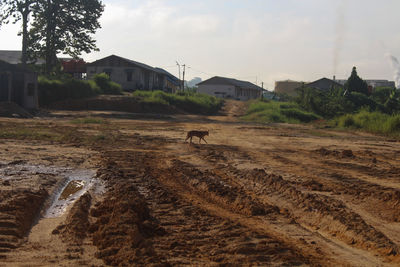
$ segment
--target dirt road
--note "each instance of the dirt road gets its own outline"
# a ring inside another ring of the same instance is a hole
[[[35,266],[118,265],[250,265],[399,266],[400,224],[400,173],[399,162],[400,144],[393,140],[366,134],[342,132],[311,125],[258,125],[239,122],[236,115],[244,108],[240,102],[230,102],[222,115],[209,117],[188,115],[171,116],[153,115],[143,116],[118,113],[90,113],[91,117],[102,119],[106,124],[76,124],[71,122],[72,118],[88,116],[88,113],[60,112],[50,119],[14,120],[0,119],[1,127],[34,125],[49,132],[70,132],[68,141],[18,140],[7,139],[0,143],[1,162],[0,169],[0,261],[5,265]],[[79,195],[71,194],[71,205],[54,217],[45,216],[54,201],[54,192],[60,192],[67,176],[81,182],[81,170],[93,170],[92,185]],[[211,131],[206,144],[189,144],[184,142],[186,131],[195,129]],[[94,142],[82,142],[81,136],[96,137]]]

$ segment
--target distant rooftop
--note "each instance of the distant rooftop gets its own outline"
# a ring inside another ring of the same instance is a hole
[[[196,85],[209,84],[227,84],[239,87],[246,88],[250,88],[259,90],[263,90],[262,88],[254,84],[247,81],[243,81],[231,78],[216,76],[201,82]]]
[[[0,50],[0,60],[2,60],[10,64],[21,64],[22,51],[14,50]],[[36,63],[40,64],[44,64],[46,62],[42,59],[38,59]]]
[[[125,62],[131,65],[137,66],[147,70],[157,72],[155,73],[163,74],[170,78],[171,80],[169,81],[174,82],[179,82],[179,79],[167,71],[161,68],[157,67],[153,67],[143,63],[115,55],[111,55],[106,57],[87,64],[89,66],[95,66],[103,64],[104,60],[111,58],[115,58]]]
[[[303,81],[297,81],[289,79],[285,80],[278,80],[275,82],[293,82],[300,83]]]

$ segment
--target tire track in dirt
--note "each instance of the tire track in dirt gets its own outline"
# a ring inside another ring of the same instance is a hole
[[[120,253],[123,249],[100,252],[98,256],[113,263],[134,263],[140,265],[144,265],[157,262],[163,262],[175,265],[208,264],[259,264],[263,265],[280,264],[309,264],[314,257],[308,254],[303,255],[300,251],[285,243],[261,231],[246,227],[239,221],[233,221],[209,212],[209,209],[181,195],[184,189],[176,184],[169,186],[167,181],[175,181],[180,174],[172,168],[168,168],[162,152],[129,150],[105,151],[103,155],[108,167],[105,169],[113,169],[112,175],[99,175],[109,182],[109,188],[121,188],[122,183],[126,183],[131,186],[125,185],[131,195],[139,197],[146,202],[142,206],[147,206],[149,210],[148,216],[140,223],[136,223],[138,231],[143,238],[135,245],[131,246],[131,253]],[[121,194],[112,189],[109,196],[99,206],[120,206]],[[95,225],[99,224],[93,235],[95,241],[98,230],[104,231],[110,225],[115,225],[115,221],[113,216],[108,220],[100,216]],[[151,138],[140,138],[148,145],[148,149],[155,148],[159,149],[167,140]],[[149,221],[153,228],[160,229],[157,235],[146,235],[146,226]],[[114,231],[114,236],[119,244],[125,244],[127,237]],[[250,214],[252,209],[231,205],[236,209],[240,210],[239,214]],[[106,236],[100,237],[95,242],[102,251],[102,243]],[[215,182],[211,187],[220,187]],[[116,213],[117,208],[113,208],[112,214]],[[148,214],[142,210],[140,214]],[[106,202],[114,201],[112,205]]]
[[[48,196],[48,192],[43,189],[36,191],[28,191],[30,190],[16,191],[12,190],[8,191],[0,191],[0,258],[5,258],[4,253],[10,252],[13,249],[17,248],[21,243],[33,224],[43,204]]]
[[[348,168],[344,168],[343,164],[337,164],[337,160],[343,160],[347,161],[354,160],[355,157],[343,157],[341,151],[330,151],[323,149],[324,152],[316,151],[318,154],[322,153],[322,157],[316,157],[314,151],[304,153],[307,158],[312,157],[314,161],[307,161],[307,164],[302,164],[302,159],[296,162],[281,156],[277,160],[285,164],[286,168],[290,167],[291,172],[296,174],[296,177],[301,181],[296,181],[297,185],[313,190],[327,192],[331,192],[334,194],[344,195],[351,195],[356,202],[368,200],[373,201],[380,208],[369,210],[375,212],[379,211],[380,215],[385,219],[392,222],[398,222],[400,218],[400,189],[381,185],[383,181],[378,184],[372,181],[380,178],[373,175],[374,170],[368,171],[368,174],[375,179],[368,179],[362,174],[358,174],[360,168],[365,172],[370,167],[361,168],[359,165],[348,162],[344,163]],[[334,154],[335,161],[330,161],[327,165],[326,152],[329,154]],[[295,155],[299,159],[305,155]],[[358,166],[353,169],[349,166]],[[357,175],[357,177],[352,176]]]
[[[291,183],[284,180],[280,176],[272,175],[268,175],[262,170],[255,170],[249,174],[247,171],[240,170],[230,167],[228,168],[220,168],[219,172],[235,178],[229,178],[224,180],[232,179],[236,181],[244,180],[242,183],[243,188],[247,188],[247,194],[251,196],[251,192],[258,192],[261,199],[263,194],[272,195],[278,195],[278,199],[274,203],[279,206],[282,203],[289,201],[297,221],[301,224],[326,233],[332,238],[341,240],[351,246],[367,250],[375,250],[385,257],[398,254],[398,247],[388,238],[372,226],[367,224],[358,214],[350,209],[341,201],[331,197],[314,194],[303,193],[293,187]],[[207,147],[210,151],[208,156],[199,146],[199,154],[206,158],[220,153],[213,150],[219,146]],[[221,157],[221,161],[225,162],[227,158]],[[213,160],[212,163],[218,165],[217,161]],[[307,219],[300,219],[303,215]],[[189,181],[185,183],[192,185]],[[191,177],[196,177],[195,174]],[[193,179],[198,180],[198,177]]]

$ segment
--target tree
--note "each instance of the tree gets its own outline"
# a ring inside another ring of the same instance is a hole
[[[100,26],[99,19],[102,14],[104,7],[100,0],[42,0],[36,6],[33,14],[34,20],[30,32],[30,49],[34,58],[44,58],[45,62],[46,72],[49,73],[54,70],[57,64],[57,54],[64,53],[76,58],[83,52],[87,53],[98,50],[96,46],[94,38],[92,36]]]
[[[11,21],[14,23],[19,22],[17,21],[22,20],[22,54],[21,61],[24,66],[27,61],[28,37],[28,28],[29,16],[33,9],[33,5],[38,1],[30,0],[0,0],[0,26],[7,24]]]
[[[356,69],[356,67],[353,67],[352,71],[350,76],[345,84],[345,88],[350,92],[358,92],[367,95],[369,94],[368,87],[367,83],[358,76]]]

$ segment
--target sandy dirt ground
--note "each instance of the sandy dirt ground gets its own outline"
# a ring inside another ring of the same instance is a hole
[[[343,132],[318,125],[255,124],[240,122],[237,117],[246,109],[242,102],[228,101],[220,116],[130,114],[107,112],[78,112],[64,111],[50,112],[48,117],[28,119],[0,119],[1,129],[14,129],[14,135],[0,133],[0,266],[174,266],[178,265],[213,266],[227,265],[262,266],[400,266],[400,224],[400,145],[398,141],[362,133]],[[188,130],[209,130],[208,143],[199,144],[195,136],[193,145],[184,141]],[[88,117],[100,119],[101,123],[73,123],[73,119]],[[26,133],[27,128],[34,132],[46,131],[46,135],[31,135]],[[69,137],[51,139],[52,133]]]

